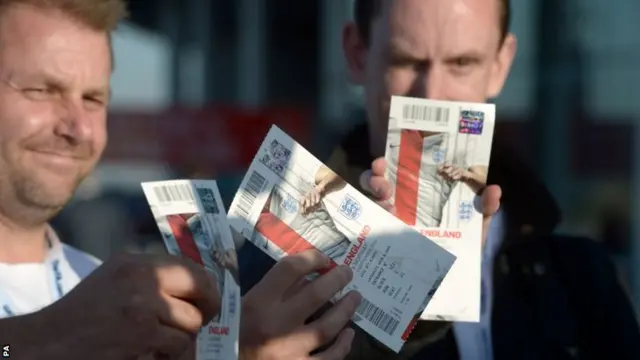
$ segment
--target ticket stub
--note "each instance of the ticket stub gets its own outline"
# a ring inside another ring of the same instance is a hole
[[[363,299],[353,319],[354,323],[392,350],[398,352],[411,331],[415,322],[455,260],[454,256],[393,216],[349,185],[335,173],[274,125],[267,135],[251,165],[229,210],[229,220],[231,227],[276,260],[288,255],[315,248],[332,258],[332,263],[326,271],[340,264],[346,264],[353,269],[354,279],[333,301],[338,300],[352,289],[362,293]]]
[[[240,294],[238,266],[236,251],[222,201],[215,181],[205,180],[172,180],[142,183],[142,187],[168,251],[172,255],[185,256],[204,267],[216,279],[222,302],[220,313],[208,324],[202,327],[197,337],[196,346],[196,360],[225,360],[238,358],[238,339],[241,301]]]
[[[457,260],[422,315],[421,319],[478,322],[480,318],[481,296],[482,214],[480,210],[480,199],[476,194],[486,185],[495,120],[495,105],[489,104],[467,103],[429,100],[394,96],[391,101],[389,127],[386,146],[387,176],[394,188],[392,202],[395,206],[397,218],[414,227],[426,236],[456,255]]]

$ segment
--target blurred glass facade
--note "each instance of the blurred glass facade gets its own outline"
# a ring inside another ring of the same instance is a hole
[[[160,239],[141,195],[139,181],[176,177],[215,177],[220,179],[225,199],[230,200],[244,168],[271,123],[280,124],[321,156],[326,154],[342,133],[350,127],[347,115],[361,103],[361,90],[348,85],[341,47],[342,24],[351,17],[352,0],[310,0],[306,1],[264,0],[137,0],[131,2],[131,18],[114,35],[116,69],[114,74],[110,148],[95,176],[87,180],[74,203],[60,216],[59,223],[69,240],[103,258],[117,250],[146,251],[161,249]],[[557,198],[565,214],[562,230],[611,240],[606,245],[619,262],[622,276],[640,300],[640,257],[640,229],[634,229],[640,209],[640,132],[637,128],[640,101],[636,86],[640,81],[640,25],[634,20],[640,12],[640,2],[633,0],[615,0],[615,7],[605,0],[513,0],[512,30],[519,39],[518,55],[502,96],[497,99],[499,130],[495,136],[508,136],[524,157],[533,162]],[[102,222],[101,230],[93,226]]]

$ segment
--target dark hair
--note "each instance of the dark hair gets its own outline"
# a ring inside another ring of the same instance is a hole
[[[0,12],[14,5],[29,5],[39,9],[50,10],[57,10],[69,16],[94,30],[108,32],[112,31],[121,20],[127,17],[127,3],[123,0],[58,0],[54,1],[48,0],[0,0]]]
[[[380,15],[381,9],[381,0],[355,0],[354,5],[354,17],[356,25],[367,46],[370,40],[371,24],[376,17]],[[511,0],[497,0],[500,4],[500,21],[501,43],[503,42],[507,35],[509,30],[511,14]]]

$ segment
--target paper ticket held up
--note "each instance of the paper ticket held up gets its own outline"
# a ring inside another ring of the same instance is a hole
[[[486,186],[495,120],[495,108],[493,104],[438,101],[394,96],[391,100],[389,125],[385,156],[387,164],[386,177],[394,188],[391,200],[395,207],[396,216],[456,255],[457,260],[422,315],[422,319],[434,320],[478,322],[480,318],[481,298],[482,215],[477,193]]]
[[[454,256],[397,219],[356,190],[277,127],[272,126],[251,165],[229,210],[230,226],[275,260],[310,249],[317,249],[332,259],[332,263],[327,270],[340,264],[347,264],[353,269],[354,277],[350,284],[333,300],[336,301],[353,289],[362,294],[363,300],[352,320],[381,343],[398,352],[413,328],[414,322],[455,260]]]
[[[185,256],[204,267],[216,279],[222,302],[220,314],[209,323],[201,328],[196,340],[196,360],[218,360],[237,359],[240,311],[240,295],[238,265],[235,247],[219,192],[215,181],[203,180],[173,180],[142,183],[142,187],[168,251],[172,255]]]

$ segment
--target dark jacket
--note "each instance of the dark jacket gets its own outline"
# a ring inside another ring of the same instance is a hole
[[[495,139],[492,149],[488,183],[501,185],[503,193],[501,206],[505,215],[505,239],[495,258],[493,278],[493,302],[492,327],[494,360],[550,359],[640,359],[640,330],[629,300],[618,280],[612,264],[604,250],[594,241],[584,238],[558,235],[553,232],[560,220],[559,210],[548,191],[531,170],[499,139]],[[441,360],[458,359],[457,345],[450,324],[439,322],[421,322],[412,335],[399,356],[389,352],[361,333],[356,336],[349,359],[375,360],[380,359]],[[326,164],[353,186],[359,188],[358,178],[363,171],[369,169],[373,159],[369,152],[369,138],[366,124],[356,126],[333,153]],[[254,275],[263,274],[273,262],[248,243],[240,252],[242,283],[245,290],[260,279]]]

